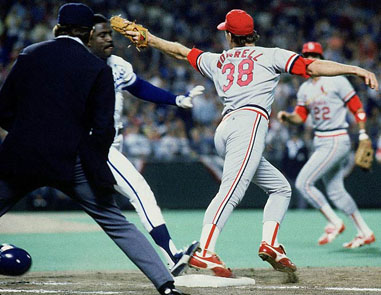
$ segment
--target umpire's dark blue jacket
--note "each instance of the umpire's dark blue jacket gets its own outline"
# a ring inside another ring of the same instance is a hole
[[[10,132],[0,147],[0,177],[5,179],[18,177],[27,178],[32,177],[64,182],[73,180],[76,158],[79,154],[87,178],[95,184],[108,185],[116,183],[107,165],[108,151],[115,134],[113,118],[115,99],[112,71],[103,61],[91,54],[83,44],[71,38],[64,37],[28,46],[20,55],[0,91],[0,126]]]

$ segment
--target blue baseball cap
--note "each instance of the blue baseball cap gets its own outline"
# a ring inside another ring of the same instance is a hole
[[[94,24],[93,18],[94,16],[93,10],[86,5],[81,3],[66,3],[59,8],[57,23],[61,25],[71,25],[87,27],[91,28]]]

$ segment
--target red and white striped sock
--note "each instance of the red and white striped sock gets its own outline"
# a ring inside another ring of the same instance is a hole
[[[278,247],[279,245],[277,238],[279,227],[279,223],[275,221],[265,221],[263,224],[262,241],[264,241],[268,244],[275,247]]]
[[[215,248],[217,240],[219,236],[220,232],[219,228],[214,224],[205,224],[203,227],[200,240],[200,248],[202,249],[201,253],[203,257],[207,257],[212,255],[206,251],[215,252]]]

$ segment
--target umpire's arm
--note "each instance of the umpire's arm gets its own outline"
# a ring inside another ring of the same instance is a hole
[[[94,145],[107,157],[109,149],[113,141],[115,134],[114,122],[115,96],[112,72],[111,67],[105,66],[99,73],[91,91],[89,99],[91,112],[90,116],[90,123],[91,129],[90,142]]]

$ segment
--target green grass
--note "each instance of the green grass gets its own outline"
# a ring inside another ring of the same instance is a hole
[[[325,221],[317,210],[289,210],[282,225],[278,236],[279,242],[284,244],[288,255],[298,267],[371,266],[381,266],[381,230],[380,226],[381,216],[381,210],[362,210],[363,217],[374,231],[376,236],[376,243],[357,249],[350,250],[342,248],[342,243],[349,241],[355,236],[356,232],[352,222],[344,216],[340,215],[343,219],[347,227],[346,231],[332,243],[324,246],[318,246],[317,241],[325,225]],[[119,270],[136,268],[104,232],[63,233],[45,234],[1,234],[0,228],[0,241],[14,244],[24,248],[32,255],[33,261],[32,271],[96,270]],[[262,210],[243,210],[237,209],[232,214],[218,240],[216,251],[230,268],[261,268],[266,266],[257,255],[262,233]],[[175,244],[180,248],[199,238],[201,231],[204,210],[172,210],[163,212]],[[92,219],[82,212],[68,214],[61,213],[56,219],[88,223],[93,223]],[[125,212],[127,219],[133,222],[144,232],[152,243],[152,240],[144,230],[135,211]],[[48,215],[50,213],[35,213]]]

